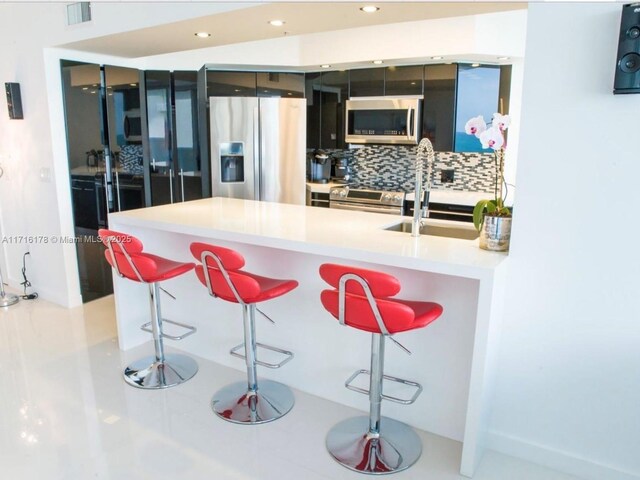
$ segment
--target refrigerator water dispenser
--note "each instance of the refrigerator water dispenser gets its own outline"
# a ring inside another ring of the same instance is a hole
[[[243,142],[226,142],[219,144],[221,180],[222,183],[240,183],[244,182],[244,146]]]

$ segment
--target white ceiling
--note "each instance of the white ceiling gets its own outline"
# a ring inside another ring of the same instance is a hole
[[[70,49],[133,58],[274,38],[284,35],[297,35],[392,23],[480,14],[526,8],[526,3],[498,3],[468,2],[438,3],[415,2],[373,3],[381,8],[378,12],[369,15],[360,11],[360,7],[372,3],[274,3],[236,10],[122,33],[98,37],[71,43],[62,46]],[[285,26],[273,27],[268,22],[275,19],[285,20]],[[202,31],[210,32],[212,37],[201,39],[193,34]]]

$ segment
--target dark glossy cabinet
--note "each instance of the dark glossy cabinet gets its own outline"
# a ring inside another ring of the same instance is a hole
[[[349,79],[350,88],[349,93],[350,97],[357,97],[380,96],[384,96],[384,86],[385,68],[368,68],[366,69],[362,69],[350,70],[350,81]]]
[[[424,91],[422,137],[430,139],[436,151],[453,151],[453,145],[456,92],[457,65],[426,65],[424,69]]]
[[[257,95],[257,80],[255,72],[229,71],[214,71],[206,70],[206,94],[207,98],[211,96],[217,96],[230,97],[234,96],[247,97],[253,97]]]
[[[148,167],[148,181],[150,192],[147,199],[147,203],[154,206],[202,198],[203,191],[198,130],[197,99],[197,72],[185,71],[168,72],[164,71],[146,71],[145,76],[145,93],[147,117]]]
[[[71,182],[72,199],[74,223],[75,227],[96,230],[99,228],[97,209],[96,185],[94,176],[89,176],[71,175]]]
[[[175,136],[175,155],[177,159],[177,189],[180,193],[180,201],[186,201],[203,198],[202,163],[199,145],[197,105],[198,99],[197,71],[175,71],[173,75],[173,93]]]
[[[207,97],[214,96],[232,97],[236,96],[245,97],[282,97],[305,98],[305,78],[303,73],[291,72],[257,72],[235,71],[222,71],[206,70]]]
[[[346,101],[349,97],[349,71],[334,71],[332,72],[322,72],[321,112],[321,147],[331,149],[343,149],[348,147],[345,141],[345,109]]]
[[[345,126],[344,122],[345,114],[345,103],[349,95],[349,71],[331,71],[329,72],[314,72],[306,75],[307,121],[307,148],[312,149],[320,148],[325,149],[345,149],[347,145],[344,140],[345,134]]]
[[[421,64],[416,66],[390,66],[385,69],[385,96],[423,95],[423,70],[424,68]]]
[[[257,97],[276,97],[305,98],[305,78],[303,73],[287,72],[258,72],[256,76],[257,86]]]
[[[305,86],[307,110],[307,149],[322,148],[320,139],[321,133],[321,103],[322,75],[319,71],[314,73],[309,73],[305,75]]]

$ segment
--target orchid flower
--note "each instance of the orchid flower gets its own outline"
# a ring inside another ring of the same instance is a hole
[[[486,124],[482,115],[472,118],[466,122],[465,127],[465,133],[474,135],[480,139],[480,134],[484,132],[487,128]]]
[[[481,133],[478,137],[479,138],[483,148],[491,148],[494,150],[498,150],[502,148],[504,144],[504,138],[500,128],[496,126],[492,126],[492,127],[485,131]]]
[[[511,119],[510,119],[509,115],[503,115],[499,113],[494,113],[493,116],[492,121],[492,125],[497,127],[502,131],[506,130],[509,127]]]

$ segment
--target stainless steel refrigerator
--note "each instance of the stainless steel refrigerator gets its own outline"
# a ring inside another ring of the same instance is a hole
[[[305,99],[240,97],[210,97],[212,196],[251,199],[305,205],[306,103]]]

